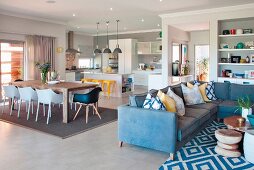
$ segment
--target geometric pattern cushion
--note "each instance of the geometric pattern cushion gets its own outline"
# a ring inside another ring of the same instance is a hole
[[[169,88],[167,94],[169,97],[173,98],[176,104],[177,115],[180,116],[184,116],[185,114],[185,108],[184,103],[182,98],[177,95]]]
[[[183,84],[181,84],[181,86],[184,98],[186,105],[192,105],[204,103],[204,101],[199,89],[198,85],[194,85],[193,88],[189,88],[187,87]]]
[[[151,97],[153,96],[149,93],[148,93],[145,100],[143,104],[143,108],[149,109],[160,110],[166,110],[165,106],[164,105],[160,100],[158,96],[154,97]]]
[[[211,82],[208,82],[206,89],[206,95],[209,100],[217,100],[217,97],[215,95],[215,88],[214,81],[209,81]]]
[[[219,155],[215,152],[215,147],[217,144],[217,140],[215,137],[215,131],[218,129],[224,129],[227,127],[223,123],[219,123],[214,121],[205,128],[205,129],[200,132],[191,140],[177,152],[174,161],[169,159],[158,169],[161,170],[184,169],[197,170],[209,169],[226,170],[233,170],[231,169],[240,170],[247,169],[254,170],[254,164],[249,163],[243,156],[236,158],[230,157],[226,157]]]

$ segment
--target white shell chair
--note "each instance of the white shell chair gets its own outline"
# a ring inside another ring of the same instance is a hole
[[[18,113],[18,117],[20,117],[20,112],[21,108],[22,100],[26,102],[26,103],[28,102],[27,118],[28,121],[30,114],[31,103],[32,105],[32,115],[34,110],[33,107],[33,102],[38,100],[37,94],[35,90],[33,88],[29,87],[25,87],[23,88],[18,88],[18,89],[20,96],[19,104]]]
[[[14,104],[14,100],[18,100],[20,97],[18,89],[14,86],[12,85],[8,85],[10,86],[3,86],[4,94],[3,102],[2,113],[4,112],[5,102],[7,98],[11,99],[11,102],[10,115],[12,115],[12,112]]]
[[[48,109],[47,120],[47,124],[49,123],[49,119],[51,116],[51,104],[62,104],[63,102],[63,96],[62,94],[58,94],[54,92],[54,91],[50,89],[46,89],[40,90],[36,89],[36,90],[38,97],[37,111],[36,116],[36,123],[38,119],[38,115],[40,103],[42,103],[44,106],[45,104],[49,105]],[[44,110],[45,112],[45,108],[43,108]]]

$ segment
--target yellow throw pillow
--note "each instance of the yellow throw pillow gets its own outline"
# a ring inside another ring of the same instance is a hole
[[[166,108],[167,111],[172,112],[176,112],[176,104],[173,98],[170,97],[161,91],[159,90],[157,94],[157,95]]]
[[[204,101],[207,102],[212,101],[208,99],[206,95],[206,91],[207,83],[203,83],[205,84],[199,85],[199,89],[201,94]],[[194,85],[190,84],[192,83],[187,82],[187,87],[189,88],[193,88]]]

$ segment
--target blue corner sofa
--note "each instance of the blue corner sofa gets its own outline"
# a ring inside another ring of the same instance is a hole
[[[253,102],[254,100],[254,85],[245,85],[226,83],[221,83],[215,82],[215,94],[218,100],[207,103],[188,106],[185,106],[186,114],[180,118],[176,113],[159,110],[151,110],[142,108],[143,103],[147,94],[134,95],[130,96],[128,105],[123,105],[118,107],[118,137],[121,147],[123,142],[126,143],[144,147],[170,153],[170,157],[173,161],[175,152],[191,139],[210,122],[216,118],[221,119],[233,115],[239,115],[240,111],[237,106],[237,99],[240,97],[245,97],[247,94]],[[167,87],[161,90],[166,93],[169,87],[179,96],[184,99],[183,96],[180,84],[179,85]],[[154,96],[157,94],[158,90],[151,90],[150,93]]]

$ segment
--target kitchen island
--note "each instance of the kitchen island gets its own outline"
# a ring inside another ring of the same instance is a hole
[[[115,97],[120,97],[128,95],[132,92],[134,91],[133,78],[133,74],[125,74],[111,73],[93,72],[82,72],[83,75],[84,73],[84,78],[87,79],[105,80],[114,80],[116,83],[111,92],[110,96]]]

